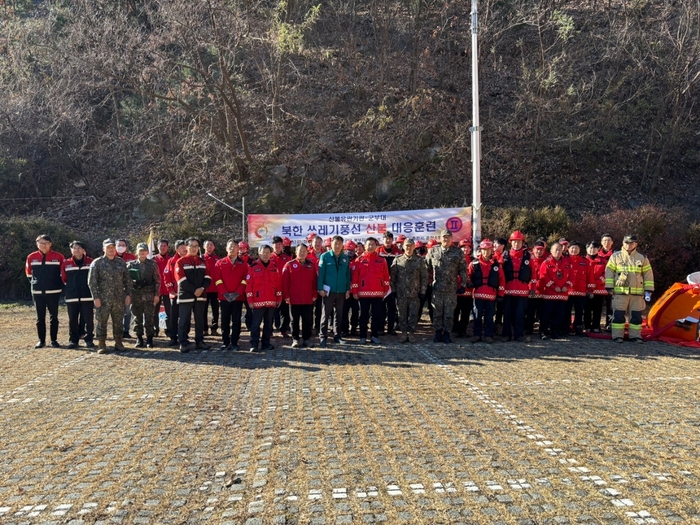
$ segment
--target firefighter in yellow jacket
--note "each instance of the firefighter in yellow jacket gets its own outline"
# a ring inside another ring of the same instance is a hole
[[[629,318],[629,339],[633,342],[642,343],[641,333],[642,323],[642,312],[645,308],[645,302],[651,301],[651,294],[654,290],[653,272],[648,258],[637,251],[638,239],[636,235],[625,235],[623,242],[623,249],[613,254],[608,261],[605,274],[605,285],[607,290],[612,296],[613,319],[611,324],[613,342],[620,343],[624,341],[625,316]]]

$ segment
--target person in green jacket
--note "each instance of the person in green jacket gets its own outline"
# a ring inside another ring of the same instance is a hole
[[[318,293],[323,299],[323,306],[321,323],[320,346],[325,347],[327,343],[328,333],[328,323],[331,316],[333,317],[333,325],[334,343],[341,344],[346,343],[341,339],[340,332],[344,303],[349,296],[351,277],[349,256],[343,251],[343,237],[335,236],[332,240],[332,250],[324,253],[319,257],[318,274]]]

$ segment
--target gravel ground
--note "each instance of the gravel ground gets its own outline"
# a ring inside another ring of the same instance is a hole
[[[265,353],[195,351],[185,355],[165,347],[161,337],[158,348],[100,355],[85,349],[34,349],[33,310],[26,307],[0,309],[0,523],[129,523],[333,524],[366,523],[448,524],[687,523],[700,520],[700,432],[700,362],[696,352],[659,343],[617,345],[585,338],[539,343],[433,344],[425,322],[417,344],[399,344],[389,336],[378,346],[348,345],[308,350],[290,349],[291,340],[273,339],[276,349]],[[65,341],[67,318],[61,309],[61,341]]]

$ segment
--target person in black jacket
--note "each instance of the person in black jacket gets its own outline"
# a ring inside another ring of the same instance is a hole
[[[38,340],[34,348],[41,348],[45,346],[46,338],[46,312],[48,308],[50,320],[50,338],[52,347],[59,349],[60,345],[57,340],[59,323],[58,318],[58,305],[60,296],[63,290],[63,282],[61,276],[61,266],[64,260],[64,255],[51,250],[52,240],[48,235],[42,234],[36,238],[37,251],[33,252],[27,256],[25,270],[26,275],[30,281],[32,294],[36,310],[36,324]]]
[[[94,301],[88,283],[88,277],[92,259],[87,256],[85,246],[82,242],[75,240],[70,245],[72,257],[63,261],[61,269],[61,274],[65,289],[65,298],[69,319],[69,341],[68,348],[78,348],[81,332],[85,331],[85,346],[93,349],[94,325]]]
[[[205,350],[211,347],[204,342],[204,327],[206,323],[205,317],[207,296],[206,291],[211,281],[205,261],[199,255],[199,240],[195,238],[189,238],[185,241],[187,246],[187,255],[177,260],[175,264],[175,278],[178,288],[177,298],[179,307],[179,329],[180,351],[186,354],[191,348],[189,341],[189,319],[194,311],[196,348]]]

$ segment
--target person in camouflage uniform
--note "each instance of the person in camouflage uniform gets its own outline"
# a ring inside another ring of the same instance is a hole
[[[147,257],[149,252],[148,245],[140,242],[137,247],[138,259],[126,263],[133,286],[131,310],[134,317],[134,327],[137,338],[136,347],[142,347],[153,348],[153,339],[155,331],[152,321],[154,313],[155,305],[159,303],[160,275],[157,264]],[[144,345],[144,316],[146,320],[145,325],[146,341]]]
[[[399,326],[402,333],[400,340],[402,343],[413,342],[412,335],[416,329],[421,298],[425,296],[429,278],[428,268],[424,260],[415,253],[415,241],[411,238],[406,238],[403,243],[404,253],[394,259],[390,270],[391,280],[391,289],[396,293],[398,310]]]
[[[433,289],[431,302],[434,310],[433,319],[433,326],[435,330],[434,342],[451,343],[450,332],[453,322],[454,311],[457,303],[457,295],[465,292],[464,286],[458,287],[458,275],[463,283],[467,283],[467,267],[464,255],[460,249],[452,245],[452,232],[446,229],[441,232],[441,244],[432,248],[426,258],[427,266],[433,270]]]
[[[94,305],[96,309],[96,334],[99,342],[98,353],[102,354],[107,352],[106,344],[107,326],[110,314],[112,318],[113,334],[115,342],[115,350],[123,351],[127,349],[122,345],[123,329],[123,319],[126,306],[131,305],[132,282],[128,274],[126,264],[122,258],[117,257],[116,244],[113,239],[106,239],[103,243],[104,255],[94,260],[91,265],[88,277],[88,285],[94,299]]]

